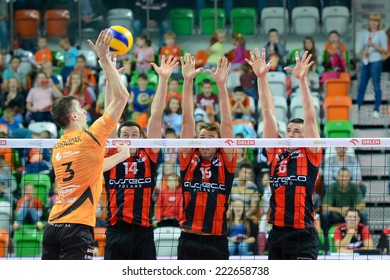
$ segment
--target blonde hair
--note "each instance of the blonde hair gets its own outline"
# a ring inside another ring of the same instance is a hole
[[[381,17],[379,13],[372,13],[369,18],[368,20],[370,21],[371,20],[377,21],[379,23],[378,26],[377,30],[381,30],[382,28],[382,26]],[[371,28],[369,24],[368,26],[368,30],[371,31]]]

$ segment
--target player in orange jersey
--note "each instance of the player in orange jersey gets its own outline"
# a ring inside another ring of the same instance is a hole
[[[125,69],[117,69],[110,59],[109,48],[112,37],[109,31],[105,29],[100,34],[95,44],[88,40],[89,45],[97,54],[107,80],[112,84],[112,100],[102,116],[97,120],[86,130],[86,111],[81,108],[79,103],[74,96],[61,97],[54,102],[51,113],[55,122],[65,131],[53,148],[52,161],[58,187],[58,195],[49,216],[48,223],[45,228],[43,240],[43,247],[42,260],[59,260],[92,259],[94,246],[94,228],[96,221],[96,209],[102,190],[104,156],[106,145],[106,141],[111,132],[115,129],[129,97],[128,91],[122,82],[119,73]]]

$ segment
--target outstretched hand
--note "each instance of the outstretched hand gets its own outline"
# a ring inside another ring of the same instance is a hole
[[[271,62],[266,63],[265,60],[266,56],[266,52],[265,48],[262,49],[262,53],[261,56],[257,47],[254,54],[251,50],[250,55],[251,59],[245,59],[248,64],[252,67],[254,72],[258,78],[266,76],[266,75],[269,70],[271,66]]]
[[[310,68],[314,63],[314,61],[310,62],[312,55],[308,55],[308,51],[305,51],[303,55],[301,61],[299,58],[299,53],[297,50],[295,53],[295,58],[296,64],[294,68],[289,67],[285,67],[284,70],[288,71],[298,79],[302,79],[306,78],[307,73]]]
[[[88,39],[87,41],[90,47],[94,50],[97,55],[99,59],[108,58],[110,57],[109,48],[111,42],[113,38],[109,29],[105,29],[100,32],[100,33],[94,45],[91,40]]]
[[[165,58],[165,55],[162,55],[161,60],[161,64],[162,65],[158,66],[154,63],[151,63],[152,66],[159,76],[159,77],[168,79],[172,73],[172,72],[177,65],[178,67],[179,61],[178,63],[177,58],[170,56],[167,58]]]
[[[195,57],[188,53],[183,56],[180,59],[182,67],[182,73],[184,80],[193,80],[197,74],[204,70],[201,68],[196,69],[195,66]]]
[[[230,70],[230,64],[227,58],[226,57],[218,58],[217,67],[214,73],[211,69],[207,69],[207,72],[209,72],[217,84],[225,84],[227,80],[228,75]]]

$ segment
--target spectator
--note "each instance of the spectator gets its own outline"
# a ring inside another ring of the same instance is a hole
[[[338,252],[343,253],[353,253],[354,250],[359,249],[374,249],[374,242],[371,235],[369,227],[360,222],[359,211],[354,208],[349,208],[346,212],[344,218],[345,222],[336,228],[334,232],[334,236],[335,246]]]
[[[338,173],[338,180],[330,186],[323,199],[322,212],[320,216],[321,220],[321,226],[324,236],[324,249],[326,254],[329,250],[329,241],[328,234],[330,227],[336,223],[340,223],[344,222],[344,217],[349,207],[353,207],[359,210],[361,221],[363,224],[367,224],[367,215],[365,212],[366,205],[365,204],[364,199],[359,187],[350,182],[351,177],[348,169],[344,167],[341,167]]]
[[[174,173],[166,176],[166,188],[162,189],[158,196],[155,210],[156,224],[159,227],[168,226],[179,227],[179,221],[182,214],[183,208],[182,203],[183,205],[182,192],[180,186],[180,176]]]
[[[178,164],[179,162],[179,148],[171,147],[169,148],[164,148],[162,149],[164,162],[167,163]],[[170,139],[176,139],[178,138],[180,134],[177,134],[175,130],[172,128],[166,128],[165,131],[165,138]]]
[[[182,94],[183,93],[179,92],[179,80],[175,78],[171,78],[169,82],[168,83],[168,91],[166,99],[167,102],[171,97],[175,97],[179,99],[180,103],[182,102]]]
[[[382,55],[383,67],[382,71],[385,72],[390,72],[390,29],[389,27],[386,31],[387,39],[388,44],[387,51]]]
[[[59,42],[60,47],[65,51],[63,51],[64,57],[64,66],[62,67],[61,74],[64,84],[66,84],[67,83],[67,79],[69,75],[74,69],[76,65],[77,61],[77,57],[79,53],[78,49],[73,46],[68,38],[64,37]]]
[[[35,86],[30,89],[27,96],[26,101],[26,109],[30,112],[30,117],[29,121],[33,121],[37,122],[44,121],[53,121],[50,112],[53,101],[57,98],[61,97],[62,93],[54,85],[51,79],[48,81],[47,75],[43,72],[37,73]]]
[[[12,175],[12,171],[11,167],[7,162],[4,156],[1,155],[0,158],[0,201],[5,200],[13,204],[13,194],[17,187],[16,183],[13,179]]]
[[[1,0],[0,3],[0,30],[1,54],[5,54],[7,52],[9,48],[8,44],[9,34],[8,29],[9,31],[9,22],[8,13],[7,0]]]
[[[36,196],[36,192],[35,187],[32,183],[27,183],[24,187],[24,193],[23,197],[18,200],[16,207],[16,219],[13,225],[13,229],[14,231],[20,228],[22,224],[35,224],[38,230],[43,230],[42,214],[43,216],[44,207],[42,201]]]
[[[176,135],[180,135],[182,126],[182,110],[181,106],[180,101],[179,99],[175,97],[171,97],[165,107],[163,114],[163,127],[164,129],[171,128],[175,131]]]
[[[270,206],[271,193],[269,171],[266,172],[263,172],[262,180],[263,194],[261,199],[262,203],[261,204],[259,213],[260,219],[257,239],[258,247],[258,251],[259,255],[264,255],[267,245],[267,241],[271,225],[267,223]]]
[[[209,117],[211,122],[218,119],[219,111],[219,105],[218,96],[214,93],[212,92],[213,84],[210,79],[206,79],[202,81],[201,89],[201,93],[199,93],[196,97],[196,104],[195,106],[202,109],[207,113]]]
[[[225,50],[226,32],[223,30],[218,29],[213,35],[212,35],[210,40],[210,44],[206,51],[206,53],[208,56],[207,60],[204,66],[205,69],[209,69],[213,71],[217,68],[217,63],[219,58],[225,56]]]
[[[61,91],[63,90],[64,82],[61,84],[59,78],[55,75],[53,73],[53,65],[51,61],[47,61],[43,63],[42,64],[42,72],[44,72],[47,76],[48,78],[52,80],[54,85]],[[62,79],[62,76],[61,77]]]
[[[136,47],[133,53],[133,59],[136,63],[136,66],[135,71],[140,74],[143,73],[147,74],[151,69],[151,62],[154,62],[155,58],[154,49],[151,45],[151,42],[149,38],[145,35],[141,35],[137,37],[136,38]]]
[[[252,69],[249,64],[242,64],[240,68],[240,83],[241,85],[245,90],[248,95],[248,96],[252,97],[255,103],[256,108],[258,104],[258,100],[257,85],[257,80],[256,76],[253,72]]]
[[[356,103],[360,111],[360,109],[364,101],[364,98],[368,82],[371,76],[375,94],[375,103],[372,115],[375,118],[379,118],[380,114],[379,113],[380,106],[382,102],[381,78],[382,68],[382,55],[387,51],[388,45],[386,33],[382,29],[381,17],[379,13],[375,13],[370,15],[368,22],[368,29],[363,31],[359,45],[362,53],[362,59],[361,72]]]
[[[138,76],[137,82],[138,86],[132,88],[130,96],[128,103],[131,107],[131,119],[136,121],[141,114],[146,112],[153,99],[155,92],[154,90],[147,88],[148,80],[147,74],[143,73]]]
[[[231,97],[230,96],[230,101],[232,113],[233,120],[248,120],[248,121],[252,120],[254,111],[254,102],[251,102],[250,98],[246,93],[243,87],[240,86],[235,88]]]
[[[287,53],[285,49],[285,46],[280,42],[279,41],[279,33],[277,29],[273,28],[268,31],[268,42],[264,47],[266,50],[267,57],[266,58],[267,61],[271,62],[270,72],[271,71],[275,71],[284,72],[285,61],[285,57]]]
[[[260,197],[257,186],[254,182],[254,173],[253,166],[249,163],[240,163],[239,168],[238,177],[234,177],[233,185],[231,191],[230,200],[230,204],[237,200],[242,200],[245,204],[245,209],[248,209],[245,213],[245,217],[251,219],[258,224],[257,218],[259,201]]]
[[[79,101],[81,108],[87,112],[87,123],[91,125],[92,119],[91,114],[93,107],[93,102],[94,102],[88,89],[85,82],[84,77],[81,72],[77,71],[73,71],[70,75],[68,80],[68,84],[64,90],[64,96],[75,96],[78,101]]]
[[[179,60],[182,55],[182,52],[180,46],[176,44],[176,34],[172,31],[166,31],[164,35],[164,41],[165,45],[160,49],[160,56],[163,55],[166,57],[170,56],[175,57]],[[180,67],[179,65],[176,69],[175,67],[173,74],[177,75],[180,71]]]
[[[253,234],[253,222],[249,219],[246,218],[245,204],[243,200],[237,199],[232,203],[231,210],[231,214],[228,219],[228,240],[229,252],[231,256],[237,255],[242,256],[247,256],[251,250],[251,245],[255,243],[256,240]]]
[[[5,70],[4,71],[2,75],[3,80],[2,85],[2,91],[4,91],[8,89],[8,83],[10,78],[14,78],[16,79],[18,83],[18,88],[26,90],[27,88],[27,78],[25,73],[21,73],[19,69],[21,62],[21,58],[17,56],[12,56],[9,64],[9,68]]]
[[[25,97],[18,86],[18,82],[16,78],[10,78],[8,82],[8,87],[7,91],[2,94],[1,95],[1,108],[4,110],[8,108],[12,109],[14,111],[15,115],[15,120],[20,123],[24,122],[24,118],[26,103],[26,99]]]
[[[329,157],[325,161],[323,169],[324,171],[324,185],[325,183],[324,194],[327,190],[327,187],[336,182],[338,177],[338,173],[340,168],[344,167],[348,169],[351,177],[351,182],[359,186],[364,197],[366,193],[366,187],[363,183],[362,178],[361,168],[358,160],[354,152],[353,153],[349,152],[347,147],[335,147],[336,153],[331,153]]]
[[[15,117],[15,111],[11,108],[7,108],[3,110],[3,115],[0,119],[0,124],[8,126],[7,127],[7,133],[11,133],[16,129],[23,127],[23,126],[19,119]]]
[[[79,0],[80,11],[81,21],[81,29],[88,28],[92,28],[98,31],[103,30],[107,28],[107,24],[105,16],[107,10],[105,6],[101,0]],[[70,41],[70,45],[76,45],[76,36],[78,28],[78,17],[73,15],[68,22],[67,29],[67,35]],[[75,13],[78,11],[74,11]]]
[[[235,46],[233,59],[231,61],[231,70],[234,71],[240,69],[241,65],[245,64],[247,62],[245,61],[246,55],[246,51],[245,47],[246,43],[245,39],[241,33],[233,33],[231,39],[233,45]]]
[[[82,73],[84,82],[86,86],[90,92],[91,97],[95,102],[96,100],[96,94],[95,92],[97,85],[95,74],[92,71],[92,70],[87,67],[86,59],[84,55],[79,55],[77,56],[76,65],[73,71],[78,71]]]
[[[35,53],[34,56],[35,64],[39,69],[43,63],[47,61],[49,61],[53,62],[52,52],[51,51],[48,47],[47,37],[43,36],[40,36],[38,39],[38,49]]]

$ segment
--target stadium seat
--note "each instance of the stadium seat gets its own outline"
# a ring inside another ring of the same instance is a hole
[[[30,183],[34,184],[36,192],[36,196],[41,199],[42,202],[44,206],[46,206],[48,201],[49,192],[51,189],[51,182],[50,175],[46,174],[38,173],[31,173],[27,174],[23,174],[21,179],[22,193],[23,193],[24,186],[28,183]]]
[[[0,227],[0,258],[3,258],[7,256],[8,255],[9,237],[9,231],[4,229],[1,229]]]
[[[333,121],[329,121],[325,122],[324,129],[324,136],[328,138],[349,138],[353,137],[354,129],[353,123],[351,121],[347,120],[337,120]]]
[[[350,82],[348,79],[344,78],[329,78],[331,79],[327,79],[324,83],[324,90],[325,96],[349,96],[350,86]]]
[[[326,121],[335,120],[350,120],[350,113],[352,106],[352,101],[351,97],[347,96],[328,96],[324,98],[324,103],[325,119]]]
[[[28,127],[28,129],[32,131],[34,133],[40,133],[43,131],[48,131],[51,133],[52,137],[53,138],[57,138],[58,134],[58,130],[56,124],[52,122],[46,122],[42,121],[44,122],[31,122]]]
[[[181,229],[178,227],[159,227],[155,229],[154,230],[154,238],[157,254],[157,256],[172,257],[178,256],[177,255],[178,240],[179,238],[181,233]]]
[[[171,9],[168,16],[172,30],[177,36],[191,36],[194,34],[195,14],[194,10],[185,8],[178,8],[174,9]]]
[[[16,33],[19,38],[33,38],[39,36],[40,18],[40,14],[38,10],[30,9],[21,9],[23,10],[19,10],[15,11],[15,23]]]
[[[307,35],[311,35],[315,34],[318,30],[319,23],[320,19],[319,11],[317,7],[311,6],[302,6],[300,7],[296,7],[292,9],[292,23],[293,29],[295,34],[300,35],[306,36]]]
[[[277,29],[279,34],[282,35],[286,33],[288,33],[289,19],[288,11],[282,7],[267,7],[262,9],[261,14],[261,29],[263,34],[267,34],[269,30],[273,28]]]
[[[330,31],[335,30],[341,35],[343,35],[347,30],[350,17],[349,11],[347,7],[343,6],[329,6],[323,8],[321,18],[322,18],[322,22],[323,34],[327,35]]]
[[[29,225],[23,224],[21,228],[15,231],[14,234],[13,240],[15,244],[16,253],[16,257],[41,257],[42,247],[43,231],[36,229],[35,225]]]
[[[67,24],[70,18],[70,15],[69,10],[63,9],[53,9],[49,10],[46,10],[45,15],[44,13],[45,22],[44,27],[45,25],[45,35],[48,37],[63,37],[67,36]]]
[[[108,26],[120,25],[132,30],[133,26],[133,14],[132,10],[123,8],[116,8],[108,10],[107,16]]]
[[[292,94],[290,100],[290,119],[299,118],[304,118],[303,108],[302,101],[300,94]],[[320,98],[318,94],[313,93],[312,95],[312,99],[317,117],[317,120],[320,120],[321,112],[321,107]]]
[[[212,82],[213,85],[212,92],[218,95],[218,89],[216,84],[214,80],[211,75],[207,72],[202,72],[198,74],[197,74],[194,81],[195,93],[196,94],[202,93],[201,92],[201,87],[203,80],[208,79]]]
[[[244,35],[255,35],[256,33],[257,17],[257,13],[255,9],[253,8],[233,8],[231,11],[230,20],[232,27],[232,31],[238,33],[240,33]]]
[[[285,137],[287,133],[287,123],[283,121],[277,121],[278,128],[279,130],[279,134],[281,137]],[[263,136],[263,122],[261,121],[258,126],[257,130],[257,134],[259,138],[262,138]]]
[[[13,213],[13,207],[10,202],[6,201],[0,201],[0,229],[10,231],[11,223]]]
[[[286,82],[286,74],[282,72],[274,71],[267,73],[268,83],[269,83],[269,87],[273,96],[280,96],[287,97]]]
[[[209,36],[215,33],[216,30],[215,25],[215,9],[213,8],[204,8],[200,10],[199,18],[200,28],[200,35],[204,35]],[[226,20],[225,10],[221,8],[218,8],[216,13],[217,19],[217,29],[220,29],[225,30]]]
[[[195,57],[195,66],[198,67],[203,67],[206,62],[208,58],[208,55],[207,55],[205,50],[201,49],[197,51],[196,50]]]
[[[105,234],[106,228],[104,227],[95,227],[94,230],[94,236],[95,240],[98,244],[99,252],[99,256],[104,256],[105,240]]]
[[[87,67],[92,69],[93,70],[97,68],[98,66],[98,61],[96,53],[92,50],[79,50],[79,55],[84,55],[84,56],[86,59],[86,65]]]

